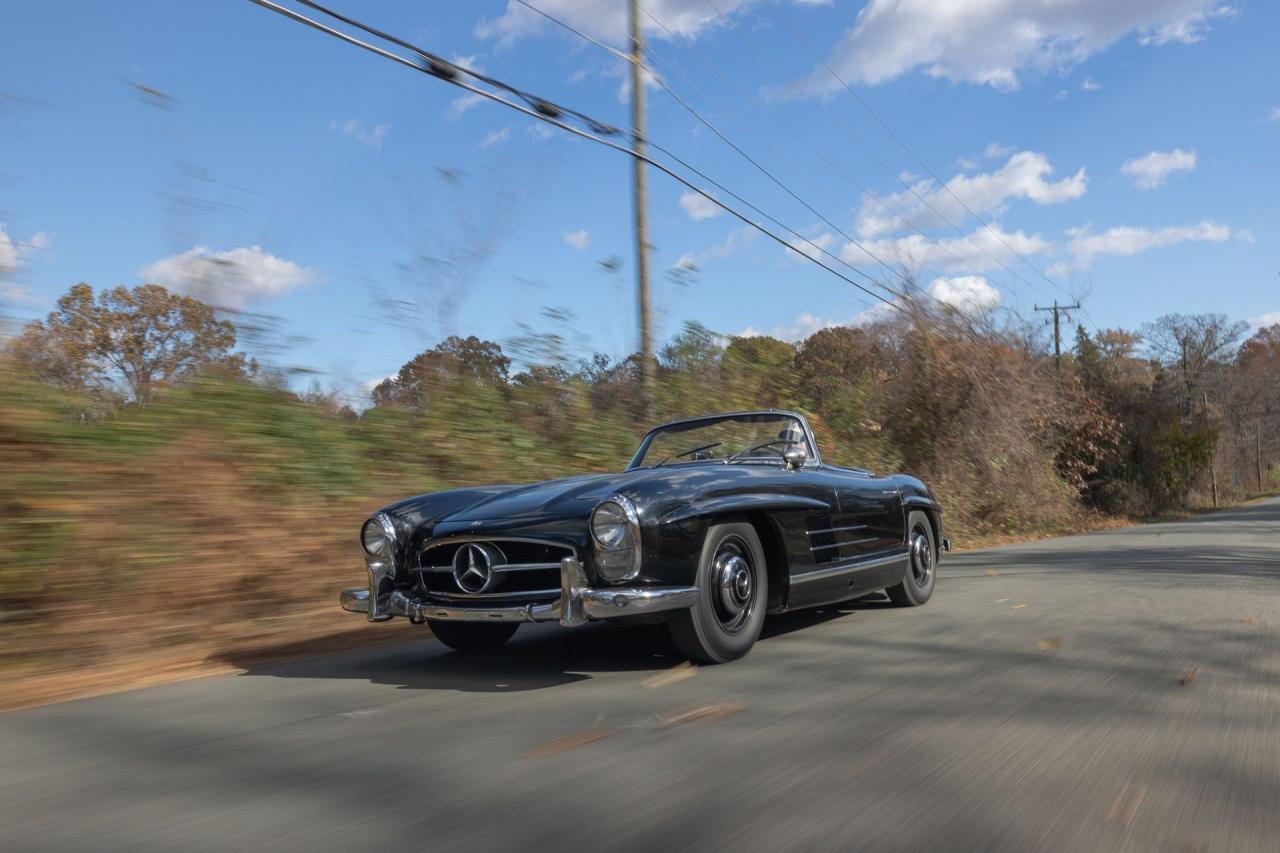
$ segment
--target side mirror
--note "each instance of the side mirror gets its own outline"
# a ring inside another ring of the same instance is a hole
[[[800,468],[807,459],[807,453],[802,448],[796,447],[790,447],[784,451],[784,460],[787,468],[793,470]]]

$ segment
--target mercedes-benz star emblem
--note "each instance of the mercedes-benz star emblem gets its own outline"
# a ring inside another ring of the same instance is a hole
[[[453,577],[458,587],[465,593],[476,594],[484,592],[492,585],[495,575],[493,571],[494,557],[482,544],[466,544],[458,549],[453,558]]]

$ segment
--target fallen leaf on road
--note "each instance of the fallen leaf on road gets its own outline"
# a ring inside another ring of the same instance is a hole
[[[986,570],[986,575],[995,577],[1000,575],[1000,572],[990,569]]]
[[[1125,828],[1130,825],[1145,797],[1145,786],[1132,786],[1128,783],[1125,783],[1113,801],[1106,817],[1108,822],[1120,819]],[[1127,801],[1128,807],[1124,808]],[[1132,789],[1132,797],[1129,796]]]
[[[530,757],[537,758],[549,757],[602,739],[608,736],[611,732],[606,729],[588,729],[581,732],[544,743],[530,751]]]
[[[1256,624],[1256,619],[1252,617],[1245,617],[1239,621],[1243,624],[1247,624],[1249,625]]]
[[[1041,639],[1036,643],[1041,650],[1052,650],[1060,647],[1062,642],[1060,637],[1049,637]]]
[[[1007,598],[1003,598],[995,601],[995,603],[1003,603],[1008,601],[1011,600]]]
[[[669,726],[673,726],[698,721],[711,721],[723,719],[740,712],[748,707],[747,703],[723,703],[697,706],[662,718],[663,723]]]
[[[1194,667],[1186,671],[1179,680],[1180,686],[1188,686],[1195,680],[1198,672],[1198,667]]]
[[[1017,610],[1022,609],[1027,607],[1026,603],[1021,603],[1016,605],[1011,609]]]
[[[693,664],[686,661],[666,671],[645,679],[640,683],[647,688],[658,688],[667,686],[692,677],[697,674],[697,669]]]

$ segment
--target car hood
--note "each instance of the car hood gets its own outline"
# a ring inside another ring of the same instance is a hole
[[[761,466],[742,465],[694,464],[571,477],[524,485],[501,485],[466,488],[417,496],[389,506],[384,510],[420,535],[491,534],[511,533],[518,530],[541,535],[569,535],[586,530],[584,523],[596,505],[613,494],[622,494],[637,502],[643,516],[656,498],[661,504],[686,501],[689,495],[709,496],[715,493],[753,487],[756,477],[771,478],[777,472]]]
[[[605,498],[653,475],[652,470],[638,470],[629,472],[579,476],[514,487],[495,495],[487,496],[454,513],[440,520],[467,524],[493,520],[514,521],[522,519],[541,520],[552,518],[587,517],[595,506]]]

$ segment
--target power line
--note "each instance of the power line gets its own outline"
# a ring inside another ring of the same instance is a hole
[[[981,217],[942,180],[835,70],[812,46],[775,4],[772,0],[764,0],[771,10],[807,49],[841,85],[910,156],[923,169],[958,203],[978,222],[984,226],[1007,249],[1019,258],[1027,266],[1052,286],[1067,295],[1071,295],[1004,240],[1003,236]]]
[[[425,66],[336,29],[269,0],[249,0],[256,4],[365,50],[503,105],[580,137],[642,160],[713,203],[747,225],[787,248],[795,249],[789,242],[695,184],[664,164],[625,146],[572,126],[558,119],[566,114],[578,117],[589,124],[611,127],[575,110],[570,110],[501,82],[497,85],[529,103],[542,107],[526,107],[458,79],[458,72],[486,81],[490,79],[454,63],[449,63],[400,39],[386,35],[352,19],[341,16],[310,0],[297,0],[308,6],[365,31],[411,50],[431,63],[440,62],[456,73],[441,73],[433,63]],[[875,299],[905,314],[906,309],[811,256],[800,253],[803,257]],[[649,141],[652,145],[670,156],[670,152]]]
[[[891,168],[818,101],[802,88],[782,70],[775,60],[765,51],[711,0],[703,1],[741,38],[745,41],[763,58],[798,92],[819,110],[875,163],[900,184],[922,205],[954,230],[966,241],[1019,281],[1028,286],[1043,293],[1044,291],[1012,269],[989,250],[977,242],[961,228],[945,216],[925,197]]]
[[[910,219],[888,204],[863,184],[842,169],[814,146],[781,121],[755,97],[745,92],[746,97],[784,131],[803,145],[836,172],[876,203],[881,209],[886,210],[898,218],[910,229],[958,264],[967,268],[976,275],[985,275],[970,263],[952,252],[937,240],[912,223]],[[663,22],[648,11],[644,11],[645,15],[703,64],[743,94],[742,90],[717,66],[705,58],[684,39],[677,36]],[[686,76],[679,68],[656,52],[650,53],[674,71],[677,75],[715,107],[723,109],[716,100]],[[872,225],[869,229],[876,238],[884,240],[890,239]],[[681,100],[660,78],[658,83],[675,98]],[[884,264],[880,259],[852,240],[871,257]],[[601,44],[587,36],[593,43]],[[607,45],[600,45],[608,50]],[[921,291],[930,296],[927,291]]]
[[[800,196],[696,110],[655,74],[657,84],[695,118],[754,167],[795,200],[892,274],[901,277],[909,287],[914,284],[909,278],[879,257],[846,232]],[[516,0],[522,5],[583,39],[616,55],[618,52],[565,22],[524,0]],[[821,253],[852,269],[856,268],[811,240],[792,231]],[[667,150],[655,145],[670,157],[696,173],[705,180],[710,180],[707,176],[696,170]],[[886,287],[895,297],[903,295]],[[741,197],[733,195],[739,201],[748,205]],[[727,192],[724,187],[717,183],[717,187]],[[759,213],[759,208],[749,205]],[[622,57],[629,61],[631,57]],[[866,275],[860,269],[859,274]],[[649,12],[644,13],[651,18]]]
[[[891,273],[902,279],[908,290],[935,302],[949,310],[965,313],[955,305],[944,301],[922,288],[909,276],[886,262],[801,198],[692,107],[659,76],[653,75],[654,81],[686,110],[756,168],[823,221]],[[867,279],[900,299],[906,300],[910,297],[875,279],[819,244],[774,218],[665,148],[652,142],[653,146],[690,171],[810,246],[816,252],[827,257]],[[527,8],[573,34],[624,61],[630,62],[631,58],[557,17],[524,0],[515,0]],[[649,54],[657,58],[674,71],[682,80],[715,106],[720,106],[714,99],[686,76],[679,68],[650,49]],[[979,271],[953,254],[922,231],[914,229],[925,239],[935,244],[941,251],[979,275]],[[873,193],[841,170],[810,145],[810,149],[864,192],[875,198]],[[674,38],[674,34],[661,20],[642,8],[642,13]],[[807,145],[804,139],[792,133],[797,140]],[[883,235],[872,229],[876,236],[884,239]],[[791,248],[800,253],[799,247],[793,244]],[[881,200],[875,199],[883,207],[887,207]],[[777,122],[777,118],[770,113],[770,118]],[[716,67],[711,68],[724,76]],[[895,215],[902,216],[888,207]]]

